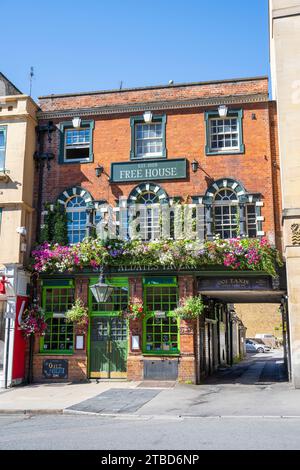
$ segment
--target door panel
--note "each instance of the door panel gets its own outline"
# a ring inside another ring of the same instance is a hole
[[[91,320],[90,354],[90,377],[93,378],[109,378],[109,318],[99,317],[93,317]]]
[[[113,317],[115,318],[111,318],[110,325],[110,377],[113,378],[122,377],[126,377],[127,363],[127,351],[128,347],[127,328],[127,321],[117,317]]]
[[[126,377],[127,363],[128,337],[127,339],[127,321],[118,317],[93,317],[91,326],[90,349],[90,378],[111,378]]]

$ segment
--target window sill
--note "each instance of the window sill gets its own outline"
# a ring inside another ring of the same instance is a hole
[[[152,351],[154,352],[142,352],[142,355],[145,356],[153,356],[166,357],[170,356],[175,357],[179,357],[180,355],[180,353],[178,351],[174,352],[168,351],[156,352]]]
[[[227,156],[240,155],[245,153],[245,151],[243,148],[242,150],[238,150],[222,151],[206,151],[206,156],[219,156],[217,155],[223,156]]]
[[[63,352],[65,351],[60,352],[56,352],[48,351],[46,352],[42,351],[44,352],[39,352],[38,355],[43,356],[69,356],[74,355],[74,351],[70,352]]]
[[[93,159],[87,159],[89,160],[85,159],[80,159],[76,160],[64,161],[59,162],[61,166],[62,165],[67,164],[67,165],[70,164],[80,164],[93,163]]]
[[[160,155],[156,156],[131,156],[130,159],[132,161],[149,161],[153,160],[153,161],[157,160],[166,159],[166,155]]]

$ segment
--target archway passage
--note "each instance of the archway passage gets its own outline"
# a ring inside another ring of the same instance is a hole
[[[212,309],[216,312],[215,317],[208,313],[201,321],[199,346],[200,344],[200,353],[205,359],[202,365],[202,383],[211,384],[226,384],[266,386],[289,381],[290,360],[288,326],[288,315],[286,302],[285,291],[267,288],[269,279],[257,278],[253,277],[249,280],[235,276],[224,278],[215,276],[210,278],[203,278],[198,281],[199,291],[212,305]],[[202,327],[204,343],[201,351],[201,327]]]

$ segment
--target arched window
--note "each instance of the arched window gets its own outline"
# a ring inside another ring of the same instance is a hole
[[[151,191],[145,191],[138,196],[137,201],[138,204],[146,204],[146,205],[159,203],[159,200],[158,195]]]
[[[261,215],[260,209],[263,205],[260,193],[248,193],[241,183],[230,178],[225,178],[216,181],[209,187],[203,199],[205,207],[206,231],[206,235],[209,239],[215,235],[219,235],[223,239],[234,238],[238,236],[253,238],[264,235],[262,228],[263,217]]]
[[[153,183],[142,183],[133,190],[130,195],[128,200],[130,205],[135,204],[136,206],[136,217],[139,217],[140,221],[139,225],[137,227],[137,232],[142,240],[147,241],[158,239],[161,235],[160,212],[160,204],[168,202],[168,197],[164,190],[160,186]]]
[[[86,227],[90,221],[87,214],[87,207],[93,206],[93,199],[90,193],[86,190],[79,186],[75,187],[72,187],[65,190],[59,195],[57,202],[62,205],[67,215],[67,227],[69,243],[77,243],[83,240],[86,235]]]
[[[213,207],[214,233],[218,235],[223,239],[233,238],[237,237],[238,233],[238,199],[236,193],[232,190],[227,188],[223,188],[215,195]]]
[[[160,223],[159,216],[160,212],[159,207],[159,200],[158,195],[151,191],[145,191],[138,195],[136,202],[138,207],[138,214],[141,220],[140,229],[141,235],[143,240],[147,241],[154,240],[160,237]]]
[[[82,197],[78,196],[73,196],[67,201],[66,206],[66,211],[68,220],[67,225],[69,243],[76,243],[81,242],[84,238],[86,234],[86,225],[87,219],[86,206],[86,202]]]

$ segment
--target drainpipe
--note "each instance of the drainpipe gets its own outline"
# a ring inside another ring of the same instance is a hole
[[[54,154],[49,152],[44,152],[44,135],[47,133],[49,145],[52,141],[51,135],[56,129],[52,121],[48,121],[47,125],[38,125],[36,129],[38,148],[33,157],[36,163],[36,168],[38,171],[38,192],[37,205],[36,228],[36,242],[39,242],[41,230],[41,214],[43,206],[44,173],[45,162],[47,165],[47,169],[50,170],[50,160],[54,158]],[[33,375],[33,359],[34,341],[34,337],[30,336],[29,343],[29,359],[27,380],[29,384],[32,383]],[[37,303],[37,278],[35,275],[32,280],[33,292],[33,301]]]
[[[6,349],[5,368],[5,369],[4,388],[7,389],[8,387],[8,374],[9,360],[9,356],[10,338],[11,320],[9,317],[7,320],[7,328],[6,326],[7,334]]]
[[[38,146],[38,150],[34,153],[34,158],[36,162],[36,167],[39,173],[38,180],[38,188],[37,211],[36,241],[39,241],[40,236],[41,224],[41,216],[43,201],[44,175],[44,166],[46,161],[48,171],[50,168],[50,160],[54,158],[54,154],[49,152],[44,152],[44,136],[46,132],[48,136],[48,143],[51,144],[52,140],[51,134],[56,130],[56,126],[54,126],[52,121],[48,121],[47,125],[40,125],[36,127]]]

